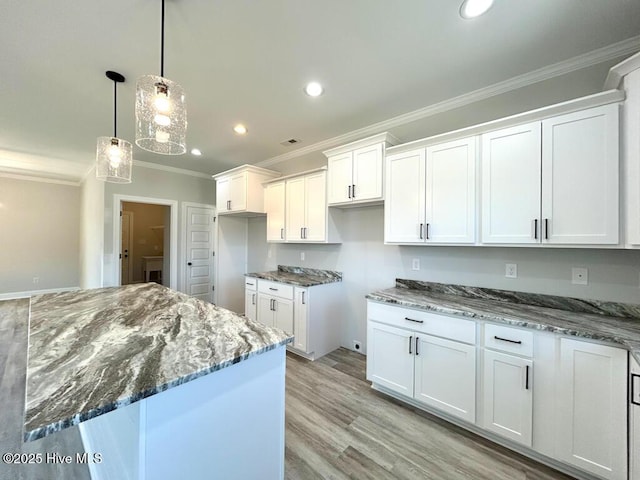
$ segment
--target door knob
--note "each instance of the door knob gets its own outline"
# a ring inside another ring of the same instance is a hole
[[[192,262],[188,262],[188,266],[192,266]]]

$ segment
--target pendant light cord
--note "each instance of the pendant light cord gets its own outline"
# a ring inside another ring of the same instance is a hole
[[[164,35],[165,13],[165,0],[162,0],[161,19],[161,53],[160,72],[160,76],[164,78]]]
[[[117,137],[117,83],[114,79],[114,137],[118,138]]]

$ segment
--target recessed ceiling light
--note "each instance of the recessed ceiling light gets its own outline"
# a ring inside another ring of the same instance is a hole
[[[464,0],[461,6],[460,10],[460,14],[462,18],[467,19],[471,19],[479,16],[485,13],[490,9],[493,4],[494,0]]]
[[[321,84],[317,82],[311,82],[306,85],[306,86],[304,90],[306,94],[312,97],[316,97],[321,95],[323,92],[323,88]]]
[[[197,156],[201,156],[202,154],[201,150],[197,149],[198,148],[194,148],[191,150],[191,154]]]
[[[248,130],[247,129],[243,124],[238,124],[234,126],[233,129],[236,134],[242,135],[246,134]]]

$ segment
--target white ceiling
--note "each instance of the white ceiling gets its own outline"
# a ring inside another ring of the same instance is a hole
[[[498,0],[485,16],[468,21],[459,17],[460,0],[167,0],[165,75],[185,87],[188,104],[188,148],[199,147],[204,156],[160,156],[134,147],[134,159],[213,174],[244,163],[257,163],[301,148],[308,152],[319,141],[325,149],[331,138],[398,116],[627,39],[640,50],[640,0]],[[96,137],[112,134],[112,84],[103,73],[115,69],[128,79],[118,90],[118,136],[134,142],[134,113],[135,79],[144,74],[159,74],[160,29],[160,0],[127,0],[62,2],[3,0],[0,5],[0,168],[16,171],[29,164],[53,171],[86,171],[94,161]],[[324,83],[326,94],[316,99],[305,96],[301,88],[311,79]],[[250,133],[244,138],[231,132],[236,121],[246,123]],[[291,137],[302,140],[296,147],[281,147],[280,142]]]

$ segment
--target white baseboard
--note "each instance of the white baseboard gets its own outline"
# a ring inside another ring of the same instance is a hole
[[[77,286],[75,287],[69,287],[52,289],[48,289],[28,291],[18,292],[0,293],[0,300],[6,300],[24,298],[28,298],[32,296],[37,295],[51,293],[56,293],[72,291],[78,290],[81,288]]]

